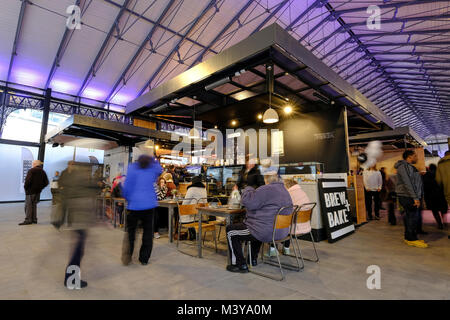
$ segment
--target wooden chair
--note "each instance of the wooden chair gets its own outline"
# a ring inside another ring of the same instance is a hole
[[[209,197],[205,198],[201,198],[198,203],[199,207],[201,206],[205,207],[210,206],[210,202],[213,202],[209,200],[216,200],[218,201],[213,201],[216,202],[217,202],[218,206],[221,206],[222,205],[220,200],[216,197]],[[226,221],[209,221],[209,223],[219,226],[219,230],[217,238],[217,241],[221,242],[220,241],[220,236],[222,228],[226,227]],[[206,200],[206,202],[201,203],[200,200]],[[203,244],[205,240],[205,235],[203,238]]]
[[[310,202],[312,203],[307,203],[300,206],[296,213],[294,217],[293,225],[294,229],[291,231],[292,237],[295,240],[292,245],[296,245],[302,259],[307,261],[318,262],[319,258],[315,245],[314,237],[313,237],[311,225],[310,223],[313,211],[316,206],[316,202]],[[303,258],[300,248],[299,243],[298,236],[304,235],[309,233],[314,250],[316,258],[315,259]],[[300,232],[296,232],[295,224],[302,223],[307,224],[304,230]]]
[[[184,216],[198,215],[198,211],[197,209],[199,205],[196,199],[183,199],[185,200],[189,200],[196,203],[182,205],[183,200],[178,201],[178,229],[177,248],[179,252],[192,256],[198,256],[180,250],[179,245],[179,240],[182,228],[195,228],[196,232],[197,240],[198,243],[198,237],[199,223],[202,223],[202,229],[205,233],[208,232],[212,232],[215,240],[215,249],[217,253],[216,229],[214,224],[206,223],[199,221],[200,222],[184,223],[181,222],[181,217]]]
[[[295,215],[299,208],[298,206],[290,206],[286,207],[283,207],[279,209],[274,219],[272,237],[272,241],[266,243],[271,244],[276,248],[278,243],[280,243],[290,239],[292,242],[292,236],[291,231],[295,229],[293,229],[293,223]],[[265,243],[262,243],[261,254],[262,262],[271,265],[278,266],[281,274],[280,278],[274,276],[263,272],[255,271],[253,267],[249,263],[249,270],[253,273],[269,278],[280,281],[284,280],[285,276],[283,272],[283,267],[287,269],[292,270],[300,272],[304,267],[303,259],[301,267],[299,257],[297,253],[297,250],[294,246],[294,256],[296,259],[297,265],[286,263],[282,263],[280,259],[278,249],[276,252],[277,261],[269,260],[265,261],[263,253]],[[277,230],[289,228],[289,235],[281,239],[275,240],[275,235]],[[288,215],[282,215],[281,213],[287,210],[292,212]],[[248,245],[248,252],[251,252],[251,244],[249,240]]]

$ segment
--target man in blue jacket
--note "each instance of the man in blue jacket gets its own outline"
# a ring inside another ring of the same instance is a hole
[[[292,206],[292,201],[289,193],[278,176],[276,168],[271,167],[263,171],[265,184],[255,190],[252,186],[248,186],[242,191],[241,204],[246,207],[247,213],[246,220],[242,223],[235,224],[227,226],[227,238],[231,260],[231,265],[227,266],[227,271],[245,273],[249,271],[242,250],[242,241],[251,241],[251,248],[250,257],[253,267],[257,264],[258,253],[262,242],[270,242],[272,238],[274,220],[279,208]],[[289,228],[276,230],[275,240],[288,236]],[[290,214],[292,210],[287,210],[281,214]]]
[[[156,159],[147,155],[141,155],[137,162],[133,163],[128,167],[127,176],[123,188],[122,193],[128,204],[127,226],[128,238],[129,242],[124,244],[122,259],[123,264],[127,265],[131,262],[131,258],[134,250],[134,246],[136,229],[139,220],[142,220],[143,232],[142,243],[139,255],[139,260],[142,265],[146,265],[151,255],[153,244],[153,232],[154,208],[158,206],[158,202],[154,185],[157,179],[162,172],[162,168]]]

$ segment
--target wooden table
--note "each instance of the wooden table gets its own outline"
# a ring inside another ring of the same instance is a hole
[[[166,200],[162,200],[158,201],[158,206],[160,207],[164,207],[168,208],[168,228],[169,238],[169,242],[173,242],[173,233],[172,228],[173,230],[173,225],[172,220],[173,222],[174,208],[178,207],[177,200],[171,199],[164,199]]]
[[[202,256],[202,218],[201,220],[202,215],[214,216],[218,216],[226,218],[226,225],[230,225],[232,222],[232,217],[236,215],[242,215],[246,213],[246,211],[244,208],[240,209],[230,209],[226,206],[221,206],[217,207],[198,207],[198,219],[199,223],[198,234],[198,257],[201,258]],[[230,256],[229,251],[227,255],[228,263],[230,265]],[[227,244],[228,251],[229,249]]]

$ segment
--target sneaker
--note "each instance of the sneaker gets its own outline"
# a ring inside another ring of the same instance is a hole
[[[290,255],[290,248],[286,247],[283,247],[283,254],[286,255]]]
[[[234,265],[227,265],[226,270],[231,272],[238,273],[245,273],[249,272],[248,268],[249,267],[245,264],[240,266]]]
[[[270,247],[269,255],[270,257],[274,257],[277,256],[276,250],[277,250],[276,248],[272,247]]]
[[[407,245],[416,247],[421,248],[426,248],[429,246],[425,243],[417,240],[415,241],[410,241],[404,240]]]
[[[161,237],[159,233],[157,232],[154,233],[154,238],[157,239],[159,239]]]

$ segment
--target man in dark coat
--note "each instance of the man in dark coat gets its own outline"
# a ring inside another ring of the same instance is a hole
[[[39,160],[34,160],[32,163],[32,168],[28,172],[25,180],[24,187],[26,195],[25,202],[25,221],[18,225],[29,225],[34,223],[37,224],[37,204],[40,198],[40,194],[42,191],[49,183],[48,177],[43,169],[43,163]]]
[[[437,182],[436,177],[437,166],[434,164],[430,164],[426,174],[423,176],[424,188],[424,197],[427,208],[432,211],[434,217],[438,225],[439,230],[444,228],[443,223],[441,218],[440,213],[443,215],[446,214],[448,205],[447,204],[443,190]]]

